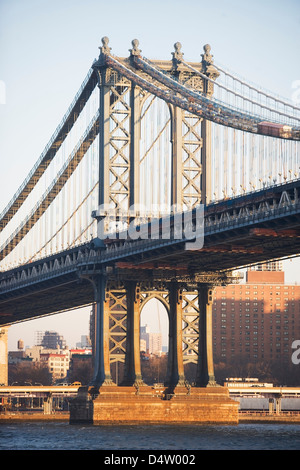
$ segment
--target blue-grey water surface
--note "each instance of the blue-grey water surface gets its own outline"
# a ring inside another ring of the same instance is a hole
[[[0,450],[126,450],[245,450],[300,450],[300,425],[278,424],[240,424],[236,426],[213,425],[209,426],[165,426],[161,425],[151,426],[104,426],[82,425],[69,425],[69,423],[43,423],[39,422],[32,423],[5,424],[0,424]]]

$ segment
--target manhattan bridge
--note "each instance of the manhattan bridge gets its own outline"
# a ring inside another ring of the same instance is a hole
[[[0,326],[89,305],[94,307],[94,386],[112,385],[110,365],[118,360],[125,363],[124,386],[143,385],[140,360],[140,312],[153,297],[165,305],[169,318],[168,370],[166,383],[174,387],[185,384],[184,364],[190,361],[197,364],[196,387],[215,386],[212,346],[211,310],[214,287],[240,281],[235,271],[242,267],[300,254],[300,109],[290,102],[268,92],[220,66],[214,59],[209,45],[205,45],[199,62],[187,62],[180,43],[176,42],[169,60],[151,60],[143,56],[138,40],[133,40],[126,58],[113,55],[107,36],[103,37],[99,57],[94,62],[63,118],[34,166],[0,215]]]

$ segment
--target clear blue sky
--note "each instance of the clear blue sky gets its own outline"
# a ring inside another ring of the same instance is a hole
[[[292,83],[300,78],[300,0],[273,1],[269,0],[216,0],[212,2],[197,0],[123,1],[81,0],[0,0],[0,80],[6,84],[6,104],[0,104],[0,153],[1,167],[0,212],[25,178],[39,156],[72,100],[94,59],[98,54],[102,36],[109,36],[113,54],[126,57],[133,38],[139,39],[143,55],[149,58],[170,59],[174,43],[180,40],[186,60],[200,61],[203,45],[210,42],[216,63],[221,64],[261,86],[290,99],[293,92]],[[50,328],[55,329],[65,336],[70,346],[80,339],[80,335],[88,333],[87,314],[72,312],[72,325],[77,324],[76,328],[70,328],[70,323],[56,316],[49,319],[50,326],[27,322],[20,326],[12,327],[9,336],[9,346],[14,349],[19,338],[23,338],[26,344],[33,343],[33,330]],[[297,272],[291,270],[291,280],[297,280]]]

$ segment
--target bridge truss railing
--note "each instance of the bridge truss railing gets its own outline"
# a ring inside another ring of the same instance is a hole
[[[45,212],[57,195],[62,189],[65,183],[73,173],[98,134],[99,130],[98,125],[99,113],[97,112],[84,134],[65,163],[64,164],[41,199],[36,203],[32,210],[22,222],[20,226],[16,229],[6,241],[5,245],[0,247],[0,251],[4,256],[8,255],[19,242],[30,230]]]
[[[228,104],[224,101],[219,100],[213,96],[208,96],[204,93],[197,92],[193,90],[167,74],[156,66],[156,68],[148,59],[137,56],[134,59],[135,65],[173,90],[183,96],[189,99],[191,103],[195,102],[201,105],[203,116],[216,122],[242,130],[245,130],[256,133],[261,133],[257,125],[266,117],[263,112],[264,109],[276,115],[272,122],[280,122],[287,125],[290,119],[295,127],[295,131],[289,138],[300,140],[298,133],[300,129],[300,111],[297,107],[291,106],[294,112],[293,116],[286,111],[275,109],[267,105],[246,97],[238,96],[248,103],[254,104],[259,108],[259,112],[250,111],[249,108],[239,107],[234,104],[229,100]],[[214,87],[225,89],[223,85],[219,84],[217,80],[213,80],[193,67],[182,61],[183,64],[206,80],[214,84]],[[227,92],[236,96],[237,92],[226,87]],[[227,118],[223,122],[223,116]]]
[[[99,90],[96,86],[97,81],[92,68],[64,118],[51,140],[52,145],[48,144],[35,166],[26,179],[14,198],[14,202],[3,212],[4,216],[0,234],[0,257],[2,268],[25,263],[36,258],[46,256],[56,251],[70,247],[75,243],[85,242],[95,235],[93,227],[94,221],[90,216],[93,209],[97,207],[98,199],[97,190],[98,186],[99,108]],[[21,191],[26,186],[26,194]],[[30,186],[26,185],[26,181],[30,181]]]
[[[11,219],[21,206],[39,180],[46,170],[58,151],[73,126],[77,120],[80,113],[83,107],[89,98],[96,85],[96,81],[93,69],[91,68],[88,73],[67,111],[51,137],[49,141],[39,158],[21,185],[11,199],[0,215],[0,229],[2,230]]]
[[[212,158],[211,167],[216,169],[212,174],[212,192],[209,196],[207,202],[246,193],[269,186],[275,185],[278,181],[282,183],[298,177],[300,168],[300,147],[299,142],[300,134],[296,128],[293,139],[265,135],[258,132],[258,125],[264,116],[246,113],[227,107],[221,117],[219,105],[214,99],[201,94],[180,83],[146,60],[139,57],[134,57],[134,64],[169,89],[162,89],[145,79],[145,74],[142,78],[119,62],[117,58],[109,56],[106,61],[114,68],[147,89],[158,97],[195,114],[212,120]],[[288,118],[280,112],[281,122],[287,122]],[[300,123],[298,114],[294,122]],[[203,77],[206,76],[192,67],[199,74]],[[212,81],[217,88],[217,81]],[[213,103],[216,108],[211,108]]]
[[[211,83],[214,87],[214,95],[209,97],[196,92],[186,85],[182,85],[176,78],[172,78],[164,72],[153,66],[147,58],[137,58],[135,60],[137,65],[140,65],[145,71],[150,70],[156,77],[160,77],[163,83],[170,85],[170,82],[173,81],[174,88],[183,93],[189,90],[188,96],[192,95],[197,100],[207,105],[216,104],[216,111],[220,106],[223,113],[234,113],[239,120],[246,119],[253,120],[254,124],[268,118],[273,122],[293,125],[299,127],[300,123],[300,109],[290,104],[292,113],[285,109],[282,110],[242,94],[215,80],[212,79],[183,60],[180,63],[196,74],[200,76],[206,81]],[[229,96],[233,95],[235,100],[224,98],[222,94],[219,90],[226,92]],[[242,105],[238,105],[237,98],[241,100]],[[254,131],[257,131],[254,125],[253,127]],[[277,103],[276,98],[272,99]],[[269,96],[270,100],[273,97]],[[284,102],[279,103],[284,105]],[[230,119],[228,123],[230,126]]]
[[[285,116],[283,123],[293,125],[299,126],[300,112],[300,108],[293,102],[276,95],[245,79],[239,76],[235,73],[229,71],[224,67],[217,64],[213,64],[220,74],[216,85],[215,96],[226,102],[234,104],[238,102],[241,107],[248,109],[248,111],[255,113],[255,110],[266,110],[262,114],[262,118],[269,120],[281,121],[275,116]]]
[[[159,239],[154,240],[150,238],[135,240],[115,239],[108,243],[105,251],[88,243],[83,244],[69,250],[65,250],[49,257],[44,258],[0,274],[0,292],[8,292],[47,279],[61,275],[74,272],[81,269],[89,271],[89,265],[94,266],[103,263],[109,263],[113,261],[121,261],[132,256],[172,245],[182,244],[184,249],[185,242],[190,240],[176,238],[173,231],[168,238],[163,238],[161,232]],[[283,216],[288,216],[300,213],[299,179],[297,185],[288,184],[280,190],[279,186],[276,191],[271,190],[264,192],[260,192],[260,197],[245,196],[225,201],[220,205],[211,204],[206,209],[204,221],[204,235],[207,236],[243,227],[253,227],[253,234],[258,238],[263,235],[275,237],[287,236],[284,231],[260,230],[255,231],[255,224],[273,221]],[[254,253],[260,245],[253,247]],[[240,252],[243,247],[236,247]],[[195,232],[195,219],[193,223]]]

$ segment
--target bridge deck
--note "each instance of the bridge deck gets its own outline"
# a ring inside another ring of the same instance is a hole
[[[300,254],[300,201],[298,197],[300,186],[300,179],[290,183],[207,206],[205,212],[204,246],[198,250],[186,250],[185,239],[177,240],[172,239],[112,241],[106,245],[106,249],[96,249],[89,243],[16,268],[12,270],[0,273],[0,325],[8,324],[42,315],[58,312],[90,304],[94,301],[94,289],[88,277],[97,272],[105,272],[109,280],[126,280],[131,279],[139,281],[166,282],[172,279],[184,282],[195,282],[198,274],[215,272],[217,276],[236,268],[273,259]]]

